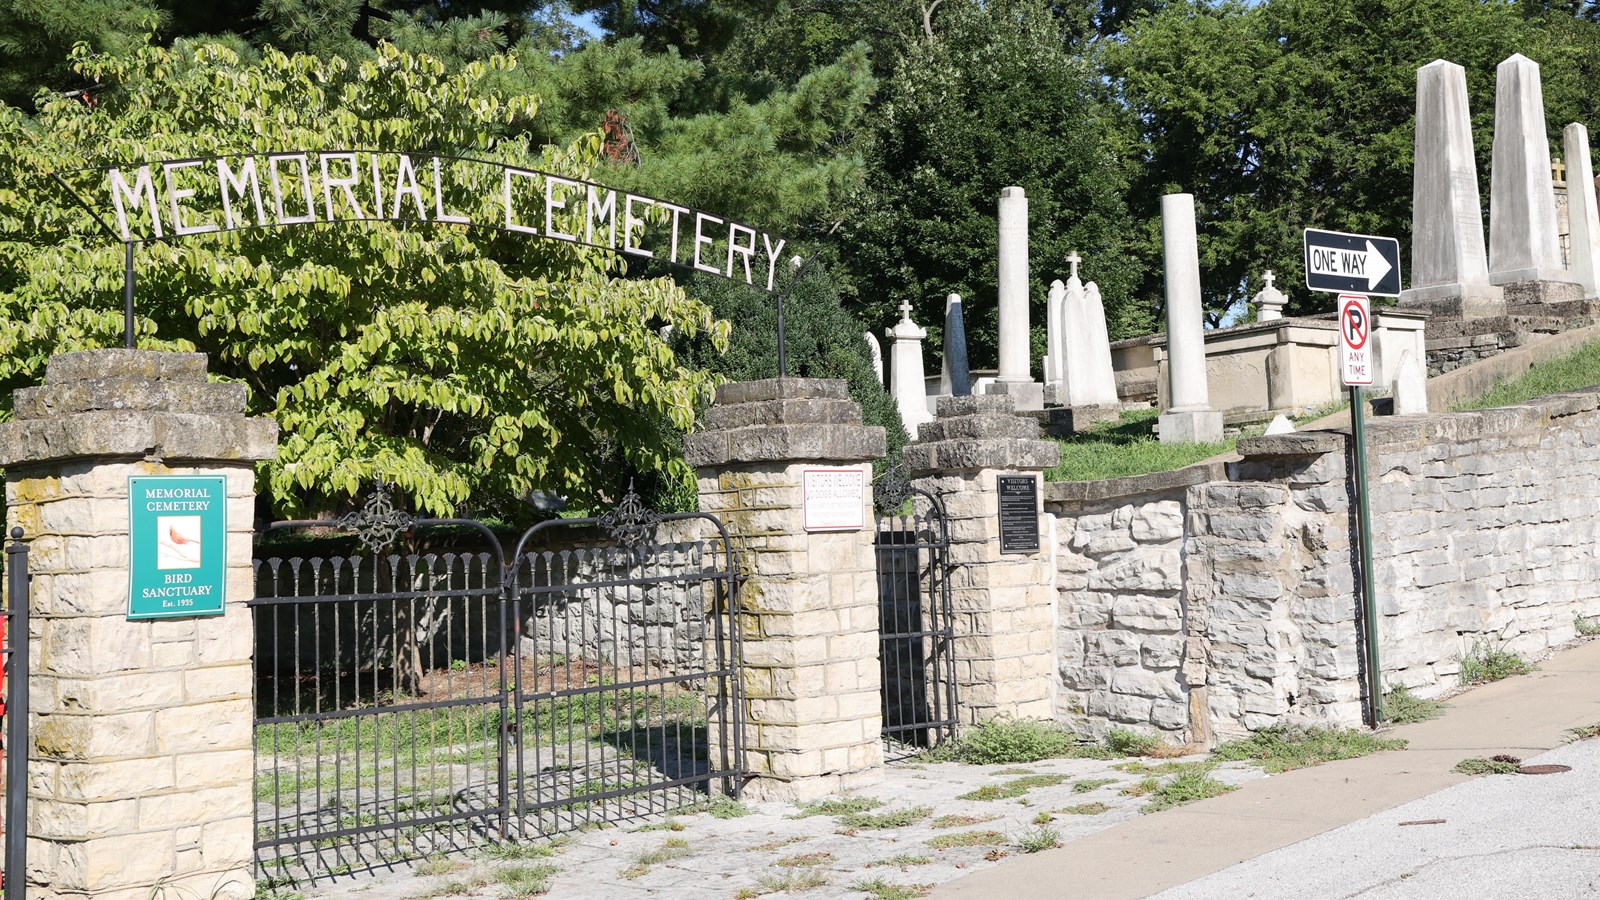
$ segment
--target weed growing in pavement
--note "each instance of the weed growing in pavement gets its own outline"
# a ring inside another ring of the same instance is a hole
[[[949,761],[980,765],[1025,763],[1054,758],[1110,758],[1115,755],[1106,746],[1081,743],[1075,734],[1052,722],[1032,720],[996,720],[968,729],[958,740],[946,743],[927,753],[928,758],[937,761]]]
[[[788,845],[808,840],[809,838],[802,836],[797,836],[786,839],[781,839],[750,847],[748,850],[752,852],[769,852],[774,851]]]
[[[1568,729],[1569,736],[1566,743],[1570,743],[1576,741],[1600,737],[1600,723]]]
[[[1107,747],[1117,755],[1128,756],[1144,756],[1155,750],[1162,742],[1156,737],[1142,734],[1126,729],[1114,727],[1108,731],[1105,740]]]
[[[1036,815],[1032,821],[1033,825],[1047,825],[1053,821],[1053,814],[1047,811],[1042,811]]]
[[[1469,652],[1461,657],[1460,684],[1469,685],[1498,681],[1510,677],[1528,674],[1538,668],[1508,649],[1504,641],[1497,643],[1484,639],[1475,639]]]
[[[997,831],[967,831],[934,836],[926,841],[927,845],[936,850],[942,850],[961,847],[995,846],[1006,842],[1005,835]]]
[[[635,856],[634,865],[622,872],[622,878],[635,879],[648,873],[651,866],[691,855],[693,851],[685,838],[673,837],[667,839],[659,849],[643,852]]]
[[[556,866],[545,864],[537,865],[520,865],[501,868],[495,872],[495,880],[506,887],[506,897],[510,900],[523,900],[548,893],[551,888],[550,879],[558,871]]]
[[[797,819],[820,815],[827,816],[837,816],[865,812],[885,805],[885,801],[869,797],[857,797],[820,800],[801,804],[798,811],[788,818]]]
[[[1066,807],[1058,811],[1066,814],[1081,815],[1097,815],[1108,811],[1112,808],[1107,804],[1098,801]]]
[[[1037,788],[1056,786],[1069,779],[1065,775],[1031,775],[1026,777],[1013,779],[998,785],[987,785],[958,796],[957,799],[966,800],[990,801],[1020,797],[1028,791]]]
[[[1142,810],[1147,813],[1159,811],[1218,796],[1236,790],[1236,786],[1226,784],[1211,777],[1212,767],[1208,766],[1181,773],[1155,790],[1150,801]]]
[[[1465,759],[1457,763],[1453,770],[1459,773],[1471,776],[1490,774],[1517,774],[1520,767],[1519,763],[1497,758],[1474,757]]]
[[[1151,764],[1136,760],[1131,762],[1114,765],[1112,768],[1134,775],[1164,775],[1181,774],[1209,766],[1207,762],[1166,762]]]
[[[896,885],[879,878],[857,881],[851,886],[851,890],[865,893],[876,900],[912,900],[925,896],[934,885],[929,884],[907,885]]]
[[[1383,697],[1383,711],[1385,720],[1392,724],[1407,724],[1431,720],[1442,714],[1445,704],[1413,695],[1407,686],[1401,685],[1390,689]]]
[[[431,877],[449,874],[465,867],[469,864],[459,860],[450,858],[442,854],[437,853],[417,862],[413,866],[413,872],[419,876]]]
[[[685,830],[686,826],[669,815],[664,821],[629,829],[627,833],[642,833],[660,831],[668,831],[677,832]]]
[[[777,866],[785,868],[803,868],[827,865],[834,861],[835,857],[832,853],[823,851],[786,857],[775,862]]]
[[[751,809],[740,802],[731,798],[723,796],[718,796],[695,806],[689,810],[690,814],[704,812],[714,818],[723,820],[747,816],[753,813]]]
[[[1034,772],[1028,769],[1013,767],[1003,768],[990,774],[997,776],[1025,776],[1035,774]]]
[[[951,814],[937,817],[929,824],[934,829],[945,829],[957,827],[968,827],[1001,818],[997,815],[979,816]]]
[[[902,854],[890,857],[867,864],[867,867],[894,867],[905,868],[911,866],[927,865],[933,862],[932,858],[926,856],[910,854]]]
[[[1119,793],[1124,796],[1138,797],[1145,796],[1152,793],[1160,788],[1160,780],[1152,775],[1124,788]]]
[[[1018,844],[1025,853],[1034,853],[1061,846],[1060,833],[1057,829],[1046,825],[1023,831],[1018,838]]]
[[[827,877],[819,871],[804,870],[785,874],[781,876],[766,875],[759,878],[756,889],[757,893],[749,896],[771,893],[804,891],[824,887],[828,882]]]
[[[549,858],[554,856],[567,841],[566,838],[558,837],[546,841],[529,843],[521,843],[507,842],[490,845],[485,849],[484,854],[487,858],[498,861],[518,861]]]
[[[1600,617],[1590,617],[1576,616],[1574,620],[1575,629],[1578,635],[1583,636],[1592,636],[1600,634]]]
[[[1087,793],[1105,786],[1117,783],[1117,779],[1113,778],[1103,778],[1099,779],[1086,779],[1074,783],[1072,788],[1074,793]]]
[[[881,813],[859,812],[838,816],[838,822],[847,829],[871,830],[879,830],[905,827],[931,815],[932,809],[926,805],[906,809],[892,810]]]
[[[1221,761],[1247,761],[1261,766],[1272,774],[1308,767],[1335,760],[1354,758],[1381,751],[1404,749],[1408,743],[1403,739],[1383,739],[1361,730],[1337,728],[1285,726],[1281,725],[1255,732],[1250,738],[1224,743],[1214,749],[1212,758]]]

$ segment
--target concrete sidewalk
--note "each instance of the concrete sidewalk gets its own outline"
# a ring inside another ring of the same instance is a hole
[[[1147,897],[1468,780],[1450,769],[1463,758],[1508,753],[1525,758],[1562,745],[1572,728],[1600,723],[1600,642],[1590,641],[1552,657],[1531,675],[1479,687],[1451,699],[1444,716],[1431,722],[1395,727],[1390,734],[1409,740],[1409,749],[1334,763],[1254,781],[1233,793],[1179,809],[1149,815],[1075,841],[1062,849],[1030,855],[942,885],[929,896],[936,898],[1027,900],[1064,897],[1113,898]]]

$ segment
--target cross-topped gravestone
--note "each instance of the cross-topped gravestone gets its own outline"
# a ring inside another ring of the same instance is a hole
[[[1253,297],[1258,309],[1257,321],[1272,321],[1282,318],[1283,310],[1287,300],[1286,296],[1274,286],[1274,273],[1270,270],[1266,270],[1263,275],[1264,288]]]
[[[1552,178],[1554,183],[1558,185],[1566,185],[1566,167],[1561,158],[1558,157],[1553,159],[1552,166]]]
[[[1070,252],[1066,259],[1070,267],[1069,278],[1074,279],[1079,278],[1078,266],[1082,261],[1082,259],[1075,250]]]

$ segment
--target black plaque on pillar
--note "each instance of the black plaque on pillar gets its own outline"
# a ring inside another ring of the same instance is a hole
[[[1000,553],[1031,553],[1040,551],[1038,508],[1038,481],[1035,475],[998,475],[997,483],[999,502]]]

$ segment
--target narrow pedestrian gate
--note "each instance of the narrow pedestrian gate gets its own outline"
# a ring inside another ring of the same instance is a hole
[[[912,486],[899,470],[889,470],[874,487],[878,514],[876,548],[879,589],[883,733],[889,757],[903,756],[955,737],[957,705],[950,584],[949,532],[943,504],[935,495]]]
[[[719,793],[737,798],[744,772],[740,725],[738,584],[726,530],[709,514],[655,515],[631,492],[606,517],[547,521],[522,534],[509,555],[491,530],[475,520],[414,519],[397,512],[380,491],[363,510],[336,523],[368,547],[386,548],[405,536],[409,551],[307,557],[306,531],[330,522],[277,522],[257,541],[256,568],[256,859],[267,883],[295,882],[489,841],[524,839],[681,808]]]

